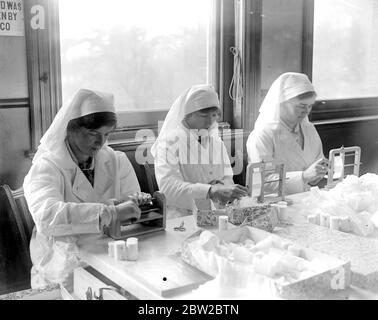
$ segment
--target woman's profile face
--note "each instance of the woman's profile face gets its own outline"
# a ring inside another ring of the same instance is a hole
[[[114,130],[114,126],[104,126],[97,129],[89,129],[81,127],[70,133],[70,140],[74,145],[74,149],[79,152],[83,155],[92,157],[100,150],[107,140],[110,133]]]
[[[190,128],[191,129],[195,129],[199,130],[204,129],[208,130],[219,118],[219,112],[218,108],[210,111],[207,110],[205,111],[197,111],[190,114],[185,118],[186,122]]]
[[[282,117],[288,120],[292,123],[300,123],[303,119],[309,115],[315,102],[315,96],[312,97],[302,98],[300,98],[296,97],[287,101],[283,103],[283,107],[282,109],[283,113]]]

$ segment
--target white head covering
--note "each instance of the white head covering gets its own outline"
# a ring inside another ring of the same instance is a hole
[[[305,74],[290,72],[283,74],[277,78],[271,86],[259,110],[259,116],[255,124],[255,129],[262,128],[268,124],[275,124],[279,122],[280,118],[280,113],[281,103],[287,101],[304,93],[309,92],[315,92],[315,88]],[[309,122],[308,117],[307,116],[303,121]]]
[[[156,157],[159,142],[165,141],[169,136],[173,132],[178,128],[182,128],[183,126],[182,121],[188,114],[208,108],[212,107],[216,107],[220,110],[220,103],[218,97],[218,95],[213,87],[209,85],[195,85],[188,89],[178,97],[171,107],[166,117],[157,139],[151,148],[151,154]],[[216,121],[208,130],[208,135],[219,138],[218,131],[218,124]]]
[[[73,99],[71,103],[62,107],[57,114],[49,128],[41,139],[37,152],[33,159],[33,162],[37,160],[43,153],[55,153],[64,143],[67,133],[67,126],[70,120],[72,120],[87,115],[100,112],[115,112],[114,99],[113,94],[106,93],[84,89],[80,89]]]

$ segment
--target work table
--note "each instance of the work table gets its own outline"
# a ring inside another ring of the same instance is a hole
[[[183,241],[199,229],[195,224],[193,216],[172,219],[167,221],[165,230],[139,236],[139,256],[137,261],[118,261],[108,256],[108,242],[114,240],[104,235],[92,235],[83,239],[78,243],[82,260],[91,270],[95,270],[94,276],[89,276],[90,286],[98,289],[109,285],[97,281],[96,277],[107,279],[128,293],[125,298],[149,299],[175,299],[186,300],[197,299],[192,290],[212,279],[211,277],[181,261],[177,254]],[[299,202],[309,194],[303,193],[286,197],[294,203],[288,207],[288,223],[279,224],[274,233],[291,240],[297,236],[298,229],[293,229],[292,223],[301,224],[304,229],[312,226],[307,224],[304,212],[300,210]],[[70,298],[69,293],[65,297],[63,288],[60,293],[58,286],[50,286],[35,290],[27,290],[0,296],[0,300],[7,299],[61,299],[61,292],[64,298]],[[364,299],[371,299],[378,300],[378,288],[366,290],[352,285],[348,289],[339,291],[325,299],[353,300]],[[174,290],[163,295],[159,289],[186,281],[188,286],[182,285],[180,290]],[[374,234],[371,240],[355,236],[362,244],[364,250],[366,239],[373,247],[378,244],[378,237]],[[326,228],[315,226],[319,232],[318,236],[320,241],[331,231]],[[346,258],[361,255],[360,251],[348,247]],[[378,265],[374,263],[376,258],[373,254],[367,261],[371,261],[370,265],[364,263],[368,269],[372,264],[378,271]],[[347,234],[336,231],[340,236],[341,241],[348,242]],[[312,246],[315,250],[319,250],[317,243],[313,241],[301,245]],[[185,231],[175,231],[174,228],[179,226],[184,223]],[[328,251],[336,251],[335,246],[330,241]],[[207,299],[217,299],[215,293],[213,297],[208,295]],[[113,299],[125,297],[112,295]],[[211,230],[218,230],[214,226]],[[348,262],[352,259],[343,259]],[[236,227],[230,224],[230,228]]]
[[[161,258],[176,254],[180,247],[183,240],[192,234],[199,228],[195,226],[193,216],[188,216],[167,221],[166,231],[158,232],[144,235],[139,237],[139,260],[134,262],[128,261],[118,261],[108,256],[107,244],[111,239],[103,236],[90,239],[80,244],[80,251],[83,261],[109,279],[139,299],[163,299],[163,297],[150,287],[149,282],[154,282],[158,283],[164,277],[171,279],[176,276],[171,273],[181,270],[181,274],[187,274],[188,269],[195,269],[181,261],[182,266],[175,265],[179,258],[172,264],[175,270],[170,270],[169,264],[166,267],[157,265],[153,269],[154,262],[158,262]],[[365,290],[352,286],[346,290],[341,290],[331,297],[325,297],[328,299],[378,299],[378,291]],[[295,202],[289,208],[290,216],[292,222],[301,222],[306,219],[298,213],[296,203],[305,196],[305,193],[288,197]],[[179,292],[166,298],[175,299],[189,300],[195,298],[191,293],[191,289],[184,292]],[[149,279],[144,280],[138,277],[138,269],[142,275],[144,272],[151,271],[156,274]],[[184,232],[174,231],[174,227],[179,226],[183,221],[186,229]],[[286,226],[280,226],[278,230],[285,230]],[[202,279],[204,283],[207,280]]]
[[[159,259],[165,256],[175,255],[180,248],[181,242],[187,237],[194,233],[198,229],[194,224],[193,216],[188,216],[184,217],[167,220],[166,230],[144,235],[138,237],[139,241],[139,256],[137,261],[118,261],[108,256],[108,242],[113,239],[103,236],[88,238],[83,242],[79,244],[82,260],[109,279],[140,299],[162,299],[162,297],[158,294],[139,281],[132,275],[131,270],[142,270],[146,268],[146,263],[150,263]],[[172,276],[168,265],[166,270],[156,270],[159,280],[164,277],[169,278]],[[174,227],[179,226],[183,221],[186,231],[174,231]],[[187,294],[172,297],[175,299],[188,299]]]

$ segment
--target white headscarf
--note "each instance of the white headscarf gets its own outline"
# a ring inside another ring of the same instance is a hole
[[[166,117],[157,139],[151,148],[151,153],[155,158],[157,154],[158,144],[165,141],[176,129],[184,127],[182,121],[188,114],[208,108],[213,107],[217,107],[221,112],[218,95],[213,87],[209,85],[195,85],[188,89],[178,97],[171,107]],[[218,128],[218,123],[216,121],[208,130],[208,135],[219,139]]]
[[[280,113],[281,103],[287,101],[304,93],[309,92],[315,92],[315,88],[305,74],[290,72],[283,74],[277,78],[271,86],[259,110],[259,115],[255,125],[254,129],[259,129],[264,127],[268,124],[277,124],[280,119]],[[302,121],[308,122],[308,116]]]
[[[57,114],[49,128],[41,139],[37,152],[33,159],[34,163],[40,156],[46,153],[55,154],[64,144],[67,133],[67,126],[70,120],[72,120],[87,115],[100,112],[115,112],[114,99],[113,94],[106,93],[84,89],[80,89],[73,99],[71,103],[62,107]]]

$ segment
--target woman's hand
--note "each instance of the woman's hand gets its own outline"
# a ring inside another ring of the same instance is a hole
[[[227,203],[228,201],[232,201],[248,195],[248,190],[246,187],[239,185],[223,185],[215,184],[217,185],[212,185],[209,191],[209,195],[210,199],[217,200],[218,200],[223,203]]]
[[[313,183],[311,184],[317,183],[327,174],[328,170],[329,162],[327,159],[323,158],[316,161],[308,168],[304,171],[302,175],[303,179],[306,183]]]
[[[152,197],[150,194],[141,192],[136,192],[128,197],[129,199],[129,200],[133,201],[136,205],[141,206],[149,204],[153,203],[152,202]]]
[[[129,201],[124,202],[117,205],[115,207],[117,215],[117,220],[121,222],[121,223],[128,220],[139,220],[141,216],[141,211],[134,201],[129,200]]]
[[[220,180],[213,180],[208,184],[212,185],[221,184],[219,185],[224,185],[224,182]]]
[[[132,201],[138,206],[142,206],[147,204],[151,204],[152,200],[152,199],[151,195],[146,193],[140,192],[135,192],[134,194],[130,195],[125,199],[111,199],[108,201],[116,206],[123,203],[128,201]]]

